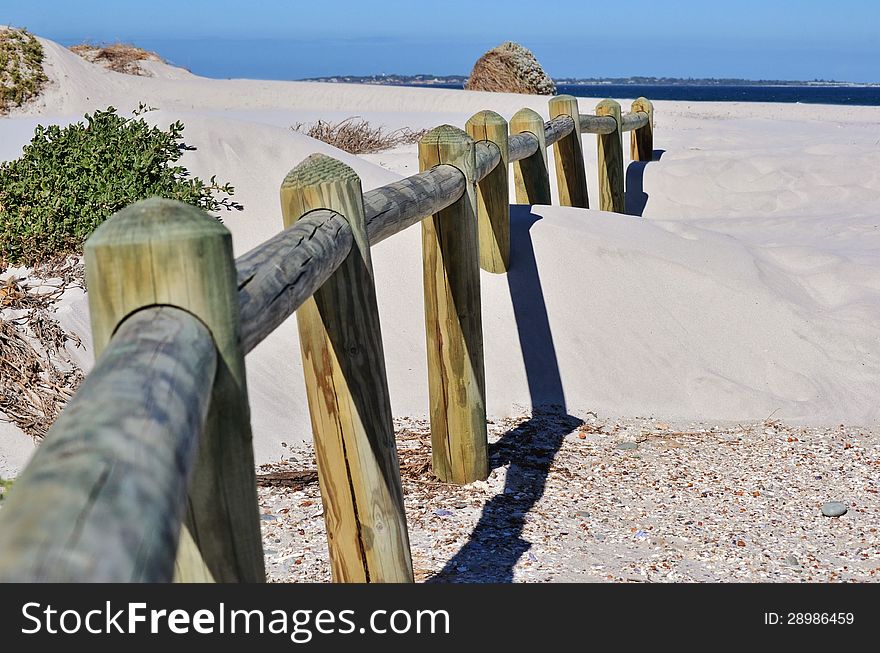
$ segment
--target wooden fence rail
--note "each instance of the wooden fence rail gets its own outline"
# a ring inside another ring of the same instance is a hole
[[[172,576],[190,475],[194,469],[218,360],[211,334],[202,322],[181,309],[157,307],[136,312],[123,322],[91,372],[49,432],[3,506],[0,533],[0,580],[7,582],[27,581],[92,582],[168,581]]]
[[[433,471],[442,481],[465,484],[489,475],[479,269],[502,274],[510,267],[509,165],[517,203],[550,204],[547,146],[553,147],[560,204],[589,208],[581,134],[597,134],[600,209],[622,213],[624,186],[622,133],[630,131],[632,161],[650,161],[653,155],[654,105],[640,97],[625,115],[612,99],[599,102],[595,115],[580,114],[576,98],[561,95],[550,101],[548,122],[530,108],[519,111],[508,122],[490,110],[474,115],[463,130],[445,125],[429,132],[419,143],[420,173],[363,194],[355,171],[330,157],[314,154],[291,171],[281,188],[284,231],[233,261],[229,231],[194,207],[159,199],[141,201],[112,216],[86,243],[86,267],[96,365],[17,481],[0,514],[0,580],[115,581],[215,580],[259,582],[265,580],[243,358],[296,310],[334,581],[364,582],[409,581],[413,578],[369,247],[417,223],[421,223]]]

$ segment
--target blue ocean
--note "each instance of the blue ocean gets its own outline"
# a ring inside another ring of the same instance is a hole
[[[589,98],[629,98],[646,97],[653,100],[724,102],[768,102],[880,106],[880,86],[867,87],[849,86],[738,86],[608,84],[589,85],[557,85],[557,93]],[[445,88],[461,88],[456,85],[436,85]]]
[[[591,98],[634,98],[642,96],[655,100],[743,102],[773,102],[880,106],[880,86],[871,87],[779,86],[749,86],[625,85],[602,85],[584,86],[558,86],[558,93]]]

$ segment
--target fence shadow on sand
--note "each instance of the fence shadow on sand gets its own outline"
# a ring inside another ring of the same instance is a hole
[[[429,582],[479,582],[502,583],[512,582],[514,566],[532,545],[522,537],[526,516],[543,495],[548,475],[565,436],[582,424],[581,420],[568,414],[563,387],[530,230],[541,217],[532,212],[530,206],[513,204],[510,209],[511,265],[507,275],[532,404],[532,416],[503,434],[499,441],[490,446],[490,468],[495,469],[509,464],[504,490],[486,503],[481,516],[468,541]]]

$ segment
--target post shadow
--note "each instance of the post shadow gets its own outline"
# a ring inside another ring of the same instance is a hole
[[[632,161],[627,168],[625,179],[625,214],[642,217],[648,200],[648,196],[644,191],[643,185],[644,171],[649,162],[643,161]],[[665,152],[665,150],[653,150],[652,162],[659,161]]]
[[[530,232],[531,227],[542,217],[532,213],[529,205],[512,205],[510,213],[511,264],[507,276],[532,405],[532,416],[505,433],[489,450],[491,470],[509,464],[503,493],[494,497],[485,505],[481,516],[468,541],[429,582],[480,582],[503,583],[512,582],[514,566],[532,545],[522,537],[526,516],[543,494],[551,466],[565,436],[581,425],[582,421],[568,414],[560,372]]]

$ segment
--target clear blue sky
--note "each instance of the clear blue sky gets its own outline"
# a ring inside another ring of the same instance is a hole
[[[23,26],[40,35],[68,44],[83,41],[127,41],[153,48],[176,63],[209,76],[246,76],[290,79],[331,74],[413,73],[466,74],[480,53],[505,40],[516,40],[531,48],[551,76],[624,76],[637,75],[795,79],[833,78],[847,81],[880,82],[880,0],[743,0],[718,4],[707,0],[546,0],[542,1],[418,0],[146,0],[135,2],[100,0],[0,0],[0,23]]]

